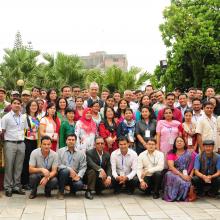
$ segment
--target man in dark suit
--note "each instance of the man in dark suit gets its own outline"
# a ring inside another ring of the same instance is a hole
[[[184,118],[184,114],[187,109],[191,109],[190,108],[187,103],[188,98],[186,94],[185,93],[181,93],[183,94],[180,94],[178,98],[179,106],[177,107],[181,112],[183,120]]]
[[[103,151],[104,147],[104,139],[101,137],[96,137],[95,144],[95,148],[90,150],[86,152],[87,164],[86,178],[87,180],[87,190],[85,194],[85,197],[90,200],[93,199],[93,195],[92,195],[91,191],[96,191],[96,194],[101,194],[101,192],[104,188],[108,188],[111,184],[111,170],[110,157],[109,153]]]

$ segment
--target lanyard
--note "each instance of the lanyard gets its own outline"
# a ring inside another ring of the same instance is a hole
[[[168,129],[171,136],[172,131],[172,127],[168,127]]]
[[[12,115],[14,119],[14,121],[15,121],[17,126],[20,127],[21,122],[20,119],[20,114],[18,117],[18,121],[15,116],[16,115]]]
[[[125,159],[123,155],[122,154],[122,168],[124,171],[124,167]]]
[[[68,161],[68,166],[71,166],[71,162],[73,161],[73,157],[72,153],[68,151],[68,159],[67,157]]]
[[[49,154],[48,157],[44,159],[44,167],[47,169],[49,169],[48,165],[49,161]]]
[[[147,156],[150,162],[153,166],[156,166],[156,160],[155,162],[156,158],[157,157],[153,156],[154,159],[153,160],[153,163],[149,156],[147,152]]]

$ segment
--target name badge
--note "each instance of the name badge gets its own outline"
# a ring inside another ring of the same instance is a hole
[[[128,135],[129,142],[133,143],[134,141],[134,140],[133,136],[131,132],[129,132]]]
[[[145,136],[146,138],[150,138],[150,130],[145,130]]]
[[[188,173],[186,169],[185,170],[184,168],[183,173],[184,176],[188,176]]]
[[[169,144],[172,145],[174,144],[174,139],[171,137],[169,137]]]
[[[192,137],[188,137],[188,145],[191,145],[189,146],[193,145],[193,142]]]

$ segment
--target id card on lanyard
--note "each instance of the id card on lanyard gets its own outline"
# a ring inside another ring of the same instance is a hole
[[[169,129],[169,144],[172,145],[174,144],[174,140],[172,136],[172,127],[167,128]]]
[[[12,115],[15,122],[19,130],[21,130],[21,116],[20,115],[17,117],[14,116],[16,115]]]

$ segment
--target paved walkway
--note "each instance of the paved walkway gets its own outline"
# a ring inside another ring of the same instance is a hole
[[[95,196],[94,200],[88,200],[84,198],[84,194],[80,193],[73,197],[67,195],[65,200],[57,200],[54,193],[52,198],[46,199],[42,194],[32,201],[28,199],[29,191],[26,196],[14,195],[10,198],[8,198],[3,195],[0,199],[0,219],[11,220],[39,220],[43,219],[50,220],[138,220],[161,219],[165,220],[170,219],[178,220],[199,219],[207,220],[210,219],[220,219],[220,199],[212,199],[206,198],[198,200],[195,202],[179,202],[169,203],[159,199],[155,200],[150,197],[147,197],[138,192],[132,196],[122,194],[115,196],[112,193],[106,192],[104,196]]]

